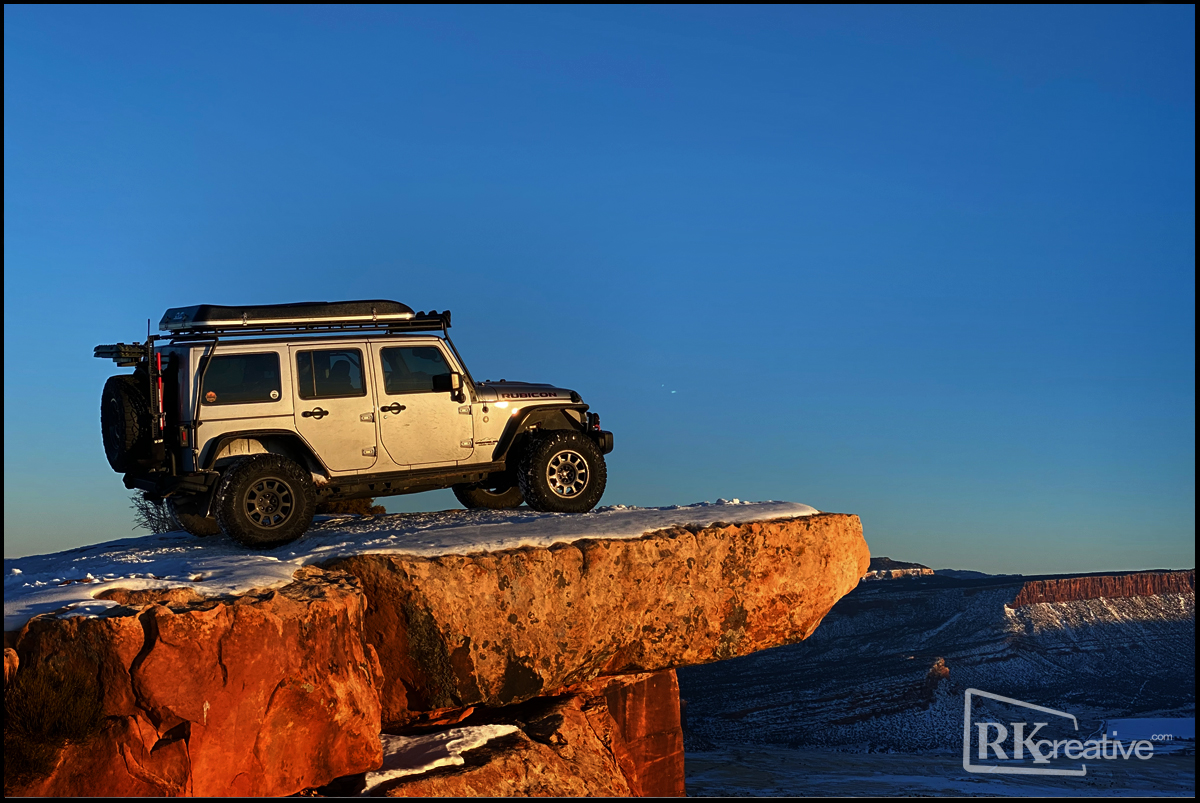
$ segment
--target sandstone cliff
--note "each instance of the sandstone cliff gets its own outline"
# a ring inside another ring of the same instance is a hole
[[[694,529],[676,528],[634,539],[581,541],[551,547],[429,559],[394,555],[367,555],[334,561],[331,566],[359,578],[368,600],[364,636],[378,652],[385,678],[381,696],[385,725],[404,724],[418,712],[474,705],[506,705],[602,675],[652,671],[733,657],[806,638],[838,599],[855,586],[866,557],[858,517],[828,514],[794,519]]]
[[[464,756],[463,764],[393,781],[375,791],[384,794],[681,794],[683,758],[675,667],[718,660],[804,639],[865,571],[869,558],[857,516],[823,514],[791,519],[663,530],[635,538],[591,540],[486,553],[420,557],[392,554],[347,556],[301,569],[286,588],[215,598],[179,590],[107,591],[112,608],[99,618],[39,616],[6,637],[6,793],[20,795],[280,795],[315,788],[377,768],[381,761],[380,731],[411,732],[474,722],[513,722],[520,730]]]
[[[210,796],[287,794],[365,768],[379,761],[378,662],[360,636],[365,602],[355,579],[346,575],[307,567],[284,589],[222,600],[180,598],[179,594],[129,594],[129,606],[106,618],[36,618],[14,640],[20,666],[6,688],[5,793],[41,796]]]
[[[1166,593],[1195,593],[1195,570],[1187,571],[1175,571],[1143,572],[1114,575],[1102,575],[1027,581],[1020,589],[1009,607],[1016,608],[1035,603],[1062,602],[1102,598],[1121,598],[1149,596]]]

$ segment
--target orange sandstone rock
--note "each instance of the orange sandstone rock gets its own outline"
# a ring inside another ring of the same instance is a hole
[[[1141,572],[1118,575],[1107,575],[1026,581],[1009,607],[1014,608],[1035,603],[1058,602],[1099,598],[1118,598],[1156,595],[1166,593],[1191,593],[1195,591],[1195,570],[1168,572]]]
[[[792,519],[658,531],[636,539],[600,540],[431,559],[397,555],[361,555],[299,570],[286,588],[210,600],[188,591],[116,591],[106,595],[121,604],[102,618],[37,618],[6,638],[6,702],[24,701],[6,713],[6,794],[45,796],[255,796],[292,794],[379,767],[381,726],[455,723],[503,716],[529,705],[555,709],[518,733],[473,752],[466,768],[447,768],[396,784],[389,794],[682,795],[683,757],[678,688],[672,668],[733,657],[806,638],[866,570],[870,557],[857,516],[823,514]],[[7,726],[20,720],[31,734],[43,712],[58,712],[52,735],[38,742]]]
[[[179,600],[127,609],[105,618],[33,619],[15,640],[20,659],[18,680],[28,672],[30,694],[52,695],[56,682],[65,683],[64,694],[94,695],[99,706],[95,732],[60,749],[48,775],[7,793],[40,796],[176,796],[284,795],[378,766],[381,756],[376,660],[360,638],[364,599],[353,577],[312,568],[299,571],[295,582],[285,588],[223,600]]]
[[[837,600],[856,586],[871,559],[857,515],[823,514],[806,517],[693,529],[674,528],[627,540],[586,540],[544,548],[529,547],[500,552],[425,558],[397,555],[361,555],[333,561],[328,565],[359,577],[369,601],[364,636],[378,652],[384,676],[381,698],[384,725],[401,725],[427,710],[511,704],[601,676],[653,671],[733,657],[807,638]]]
[[[4,650],[4,682],[6,687],[11,679],[15,674],[19,665],[19,657],[15,650],[6,646]]]

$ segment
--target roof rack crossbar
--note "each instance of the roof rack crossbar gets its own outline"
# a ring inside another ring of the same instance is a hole
[[[255,327],[299,327],[323,324],[340,324],[363,323],[379,325],[409,321],[424,315],[416,312],[409,306],[395,301],[376,299],[332,302],[310,302],[241,306],[203,304],[186,307],[169,308],[160,320],[159,330],[168,332],[215,331]]]
[[[444,331],[450,327],[450,312],[446,311],[435,315],[416,315],[410,320],[378,322],[327,322],[299,325],[292,322],[285,324],[256,324],[202,327],[198,326],[169,334],[172,342],[195,340],[211,340],[214,334],[237,337],[252,336],[317,335],[330,335],[345,332],[369,332],[392,333],[431,331]]]

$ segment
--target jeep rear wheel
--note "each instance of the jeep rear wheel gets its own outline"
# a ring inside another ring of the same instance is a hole
[[[316,505],[316,494],[310,473],[288,458],[273,454],[264,454],[239,459],[227,468],[221,479],[215,504],[216,518],[222,530],[244,546],[254,549],[265,549],[288,543],[300,537],[311,524]]]
[[[539,511],[583,513],[595,507],[605,490],[607,475],[605,461],[597,446],[587,437],[577,432],[564,430],[551,432],[537,437],[529,445],[521,459],[518,475],[520,488],[529,506]]]
[[[520,487],[515,484],[506,487],[502,486],[490,488],[483,484],[459,484],[451,487],[457,499],[468,509],[490,509],[501,510],[518,508],[524,500]]]
[[[221,533],[220,526],[215,517],[210,515],[206,516],[206,511],[196,499],[185,496],[173,495],[167,499],[171,513],[185,531],[197,537],[210,537]]]

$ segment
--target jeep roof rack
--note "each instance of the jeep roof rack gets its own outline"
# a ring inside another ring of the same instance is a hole
[[[340,302],[314,302],[249,306],[225,306],[204,304],[193,306],[168,309],[160,322],[160,331],[176,332],[201,330],[208,331],[252,327],[288,327],[317,324],[326,325],[372,323],[411,320],[416,316],[409,306],[395,301],[367,300]]]
[[[293,334],[312,334],[351,331],[385,331],[389,332],[447,330],[450,325],[450,311],[414,312],[410,306],[395,301],[377,300],[318,302],[249,306],[200,305],[168,309],[160,322],[160,331],[169,332],[172,339],[220,335]]]

